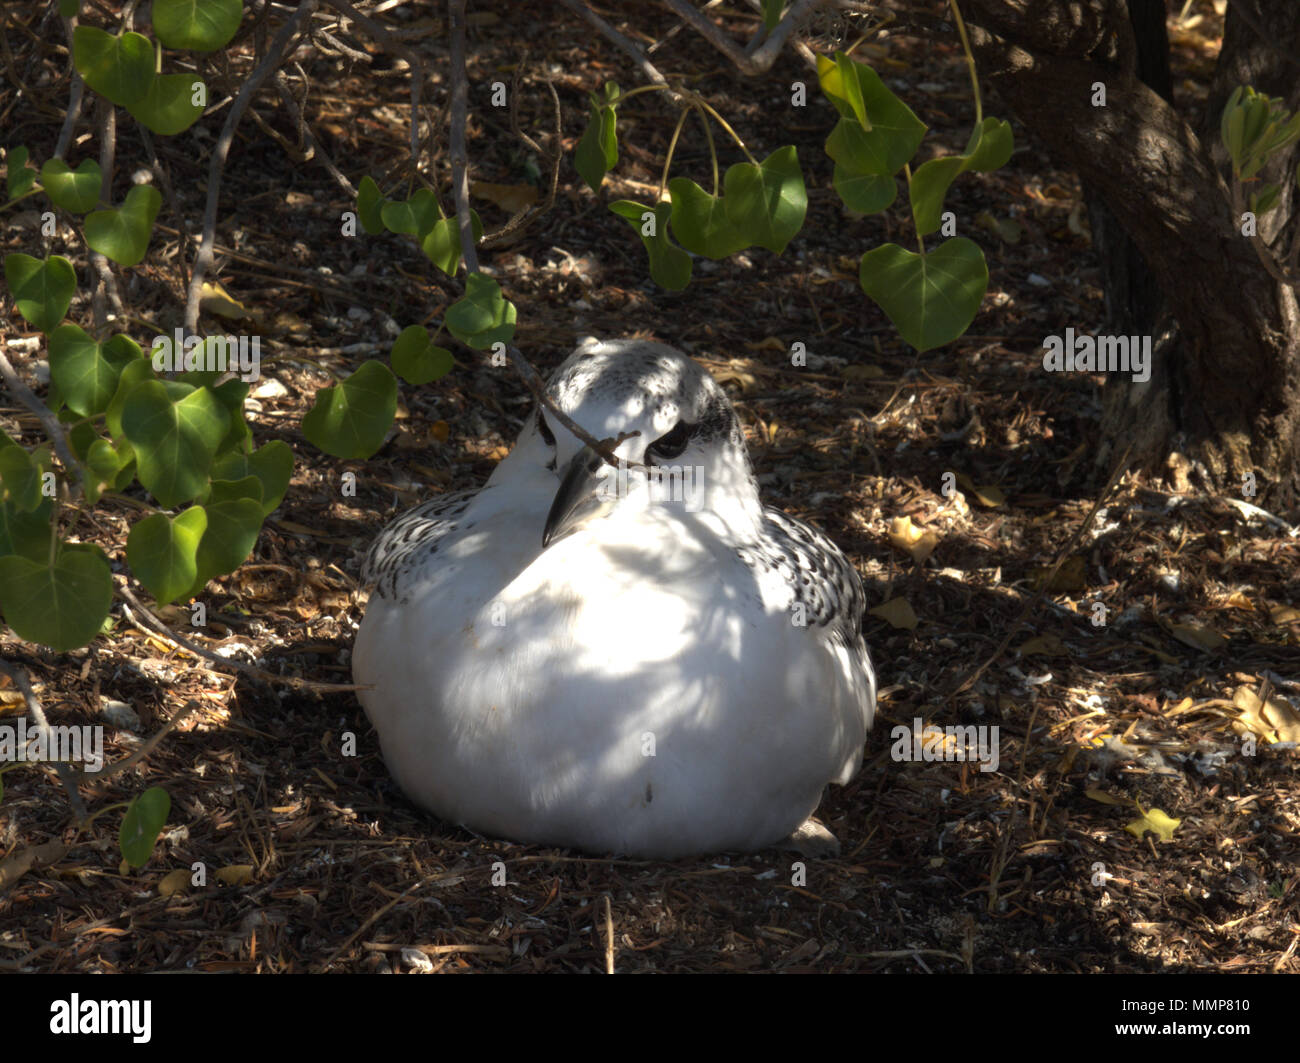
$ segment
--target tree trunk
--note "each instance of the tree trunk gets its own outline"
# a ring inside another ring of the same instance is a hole
[[[1231,212],[1217,130],[1223,103],[1236,84],[1249,84],[1300,108],[1300,5],[1293,0],[1254,0],[1262,34],[1232,4],[1201,138],[1176,111],[1149,65],[1153,46],[1150,0],[1125,0],[968,0],[972,42],[981,70],[1024,124],[1093,189],[1140,254],[1134,255],[1104,230],[1098,246],[1112,280],[1109,315],[1153,332],[1153,373],[1146,384],[1118,378],[1108,382],[1099,462],[1106,467],[1132,442],[1135,459],[1147,472],[1168,472],[1178,490],[1194,485],[1213,493],[1241,497],[1249,473],[1254,475],[1256,504],[1290,513],[1300,502],[1300,309],[1295,291],[1270,277]],[[1294,150],[1263,175],[1286,188],[1277,208],[1261,221],[1260,233],[1278,249],[1299,219],[1294,173],[1300,151]],[[1161,327],[1148,297],[1132,298],[1152,276],[1176,327]],[[1106,106],[1093,106],[1094,85],[1105,85]]]

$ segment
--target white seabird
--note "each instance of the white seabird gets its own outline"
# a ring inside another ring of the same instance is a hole
[[[738,419],[724,391],[700,366],[674,348],[645,340],[586,341],[558,368],[547,388],[558,406],[598,439],[636,432],[614,449],[631,467],[615,470],[539,408],[482,490],[437,496],[390,523],[368,552],[362,578],[375,584],[355,646],[353,672],[392,775],[412,800],[445,820],[504,839],[664,859],[787,843],[812,855],[836,849],[833,835],[809,819],[829,782],[846,784],[858,770],[875,709],[876,677],[859,628],[865,602],[859,576],[840,550],[821,532],[761,503]]]

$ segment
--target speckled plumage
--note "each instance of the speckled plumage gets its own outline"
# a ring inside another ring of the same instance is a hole
[[[619,500],[565,519],[560,535],[547,546],[562,478],[581,458],[579,441],[536,413],[484,489],[436,497],[396,519],[370,548],[362,574],[376,586],[358,640],[353,668],[391,768],[412,798],[447,819],[510,838],[651,856],[761,847],[798,832],[829,781],[847,782],[860,765],[862,741],[874,714],[875,678],[860,629],[865,602],[859,576],[840,550],[821,532],[760,502],[738,419],[723,389],[695,363],[668,346],[635,340],[584,344],[557,370],[547,388],[558,405],[599,439],[637,430],[617,451],[631,461],[695,471],[700,508],[658,499],[635,470]],[[614,471],[598,465],[591,478],[608,487]],[[638,745],[648,733],[656,739],[653,756]]]

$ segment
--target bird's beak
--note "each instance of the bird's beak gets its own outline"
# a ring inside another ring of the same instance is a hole
[[[612,508],[616,497],[608,478],[616,472],[589,446],[584,446],[567,465],[546,520],[543,537],[544,548],[591,520],[603,515]]]

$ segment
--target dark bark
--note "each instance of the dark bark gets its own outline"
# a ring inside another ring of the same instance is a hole
[[[1132,441],[1138,463],[1151,473],[1170,467],[1179,488],[1192,469],[1205,490],[1239,497],[1246,472],[1255,472],[1259,505],[1290,511],[1300,499],[1300,313],[1294,291],[1276,282],[1262,266],[1233,216],[1216,146],[1221,103],[1236,84],[1247,83],[1300,107],[1300,81],[1293,56],[1300,55],[1300,5],[1291,0],[1253,0],[1250,13],[1267,31],[1267,39],[1248,24],[1233,0],[1202,138],[1182,119],[1149,63],[1159,43],[1152,33],[1150,0],[1136,0],[1133,21],[1125,0],[970,0],[968,17],[980,69],[1024,124],[1097,192],[1138,253],[1135,258],[1112,238],[1102,253],[1117,256],[1124,289],[1111,311],[1154,330],[1158,348],[1150,382],[1143,384],[1114,380],[1108,390],[1099,460],[1105,466]],[[1295,184],[1261,229],[1269,239],[1296,224]],[[1140,289],[1144,274],[1153,278],[1178,330],[1162,330]],[[1294,173],[1297,153],[1275,165],[1274,182]],[[1092,106],[1093,84],[1106,85],[1106,107]]]

